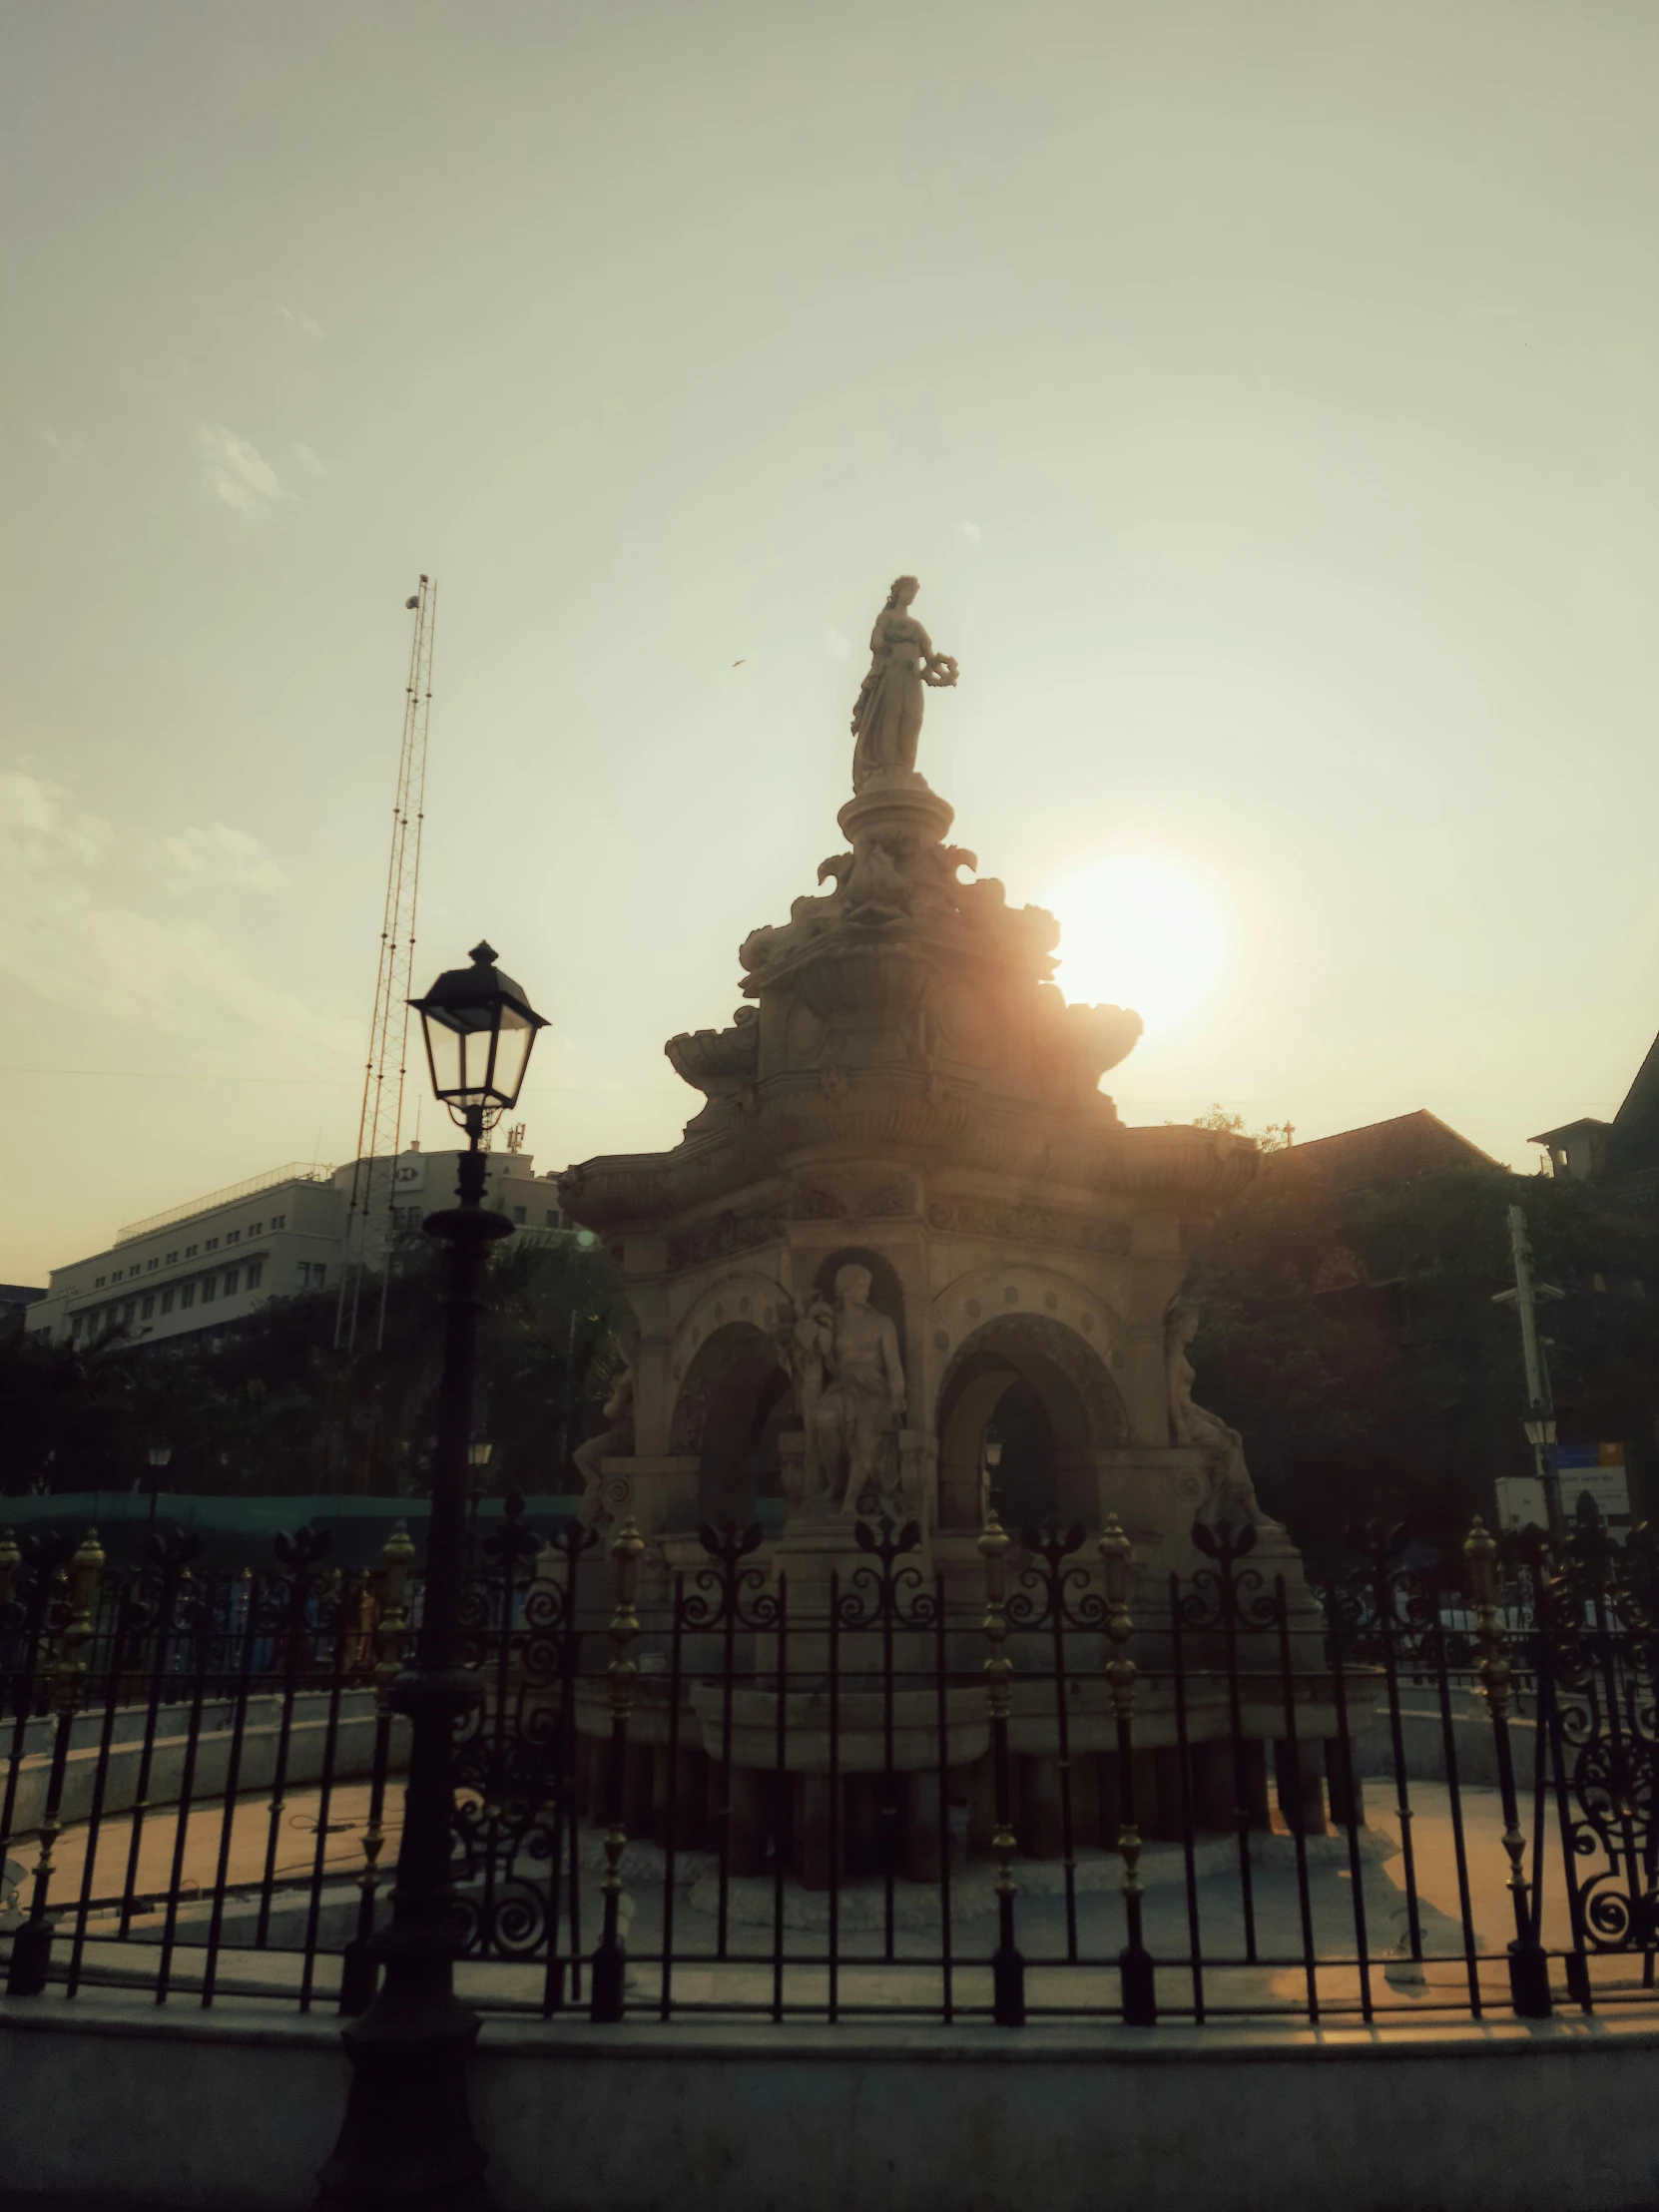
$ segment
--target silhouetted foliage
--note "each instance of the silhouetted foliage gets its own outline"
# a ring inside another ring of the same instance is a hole
[[[0,1341],[0,1490],[147,1487],[149,1447],[166,1442],[173,1454],[158,1486],[172,1491],[233,1494],[419,1493],[426,1487],[442,1342],[442,1256],[422,1237],[400,1246],[387,1289],[383,1346],[375,1349],[380,1303],[379,1281],[366,1283],[357,1310],[354,1349],[334,1351],[337,1299],[333,1291],[269,1301],[247,1320],[214,1335],[150,1347],[113,1333],[89,1347],[52,1346],[28,1335]],[[495,1446],[478,1485],[492,1492],[575,1488],[569,1452],[596,1428],[630,1318],[615,1269],[601,1248],[569,1241],[550,1247],[507,1244],[494,1249],[479,1339],[476,1432]]]
[[[1215,1224],[1196,1252],[1188,1290],[1204,1316],[1193,1350],[1199,1397],[1242,1430],[1263,1504],[1301,1535],[1339,1534],[1353,1521],[1379,1515],[1453,1533],[1476,1511],[1491,1512],[1493,1476],[1531,1471],[1520,1423],[1526,1404],[1518,1326],[1512,1309],[1492,1302],[1511,1282],[1506,1207],[1524,1206],[1540,1278],[1568,1294],[1542,1316],[1562,1441],[1624,1441],[1637,1483],[1653,1468],[1655,1407],[1659,1405],[1659,1228],[1610,1210],[1582,1185],[1461,1167],[1359,1190],[1335,1193],[1289,1172],[1265,1174],[1258,1194]]]

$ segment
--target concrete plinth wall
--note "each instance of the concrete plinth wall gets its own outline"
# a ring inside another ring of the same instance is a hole
[[[1093,2212],[1109,2201],[1156,2212],[1634,2212],[1659,2200],[1659,2032],[1643,2014],[1397,2030],[857,2028],[486,2026],[474,2072],[474,2111],[501,2212]],[[143,1998],[0,2000],[0,2189],[70,2204],[301,2212],[334,2137],[346,2088],[335,2023],[241,2007],[161,2017]]]

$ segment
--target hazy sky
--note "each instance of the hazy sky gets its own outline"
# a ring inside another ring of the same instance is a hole
[[[402,605],[422,568],[441,582],[418,970],[435,972],[486,931],[556,1026],[539,1047],[524,1110],[538,1165],[673,1141],[696,1101],[660,1056],[670,1032],[730,1019],[740,938],[812,887],[849,778],[848,710],[888,578],[919,573],[918,615],[962,667],[958,691],[931,695],[920,767],[957,808],[956,833],[1021,901],[1100,858],[1156,863],[1224,922],[1228,955],[1206,1000],[1107,1079],[1130,1119],[1189,1118],[1214,1100],[1310,1136],[1426,1105],[1499,1156],[1528,1166],[1527,1133],[1583,1111],[1610,1115],[1659,1022],[1654,772],[1659,15],[1643,0],[1252,0],[981,4],[245,5],[13,0],[0,35],[0,404],[4,585],[0,600],[0,1279],[35,1281],[139,1216],[294,1157],[348,1157],[373,971],[409,620]]]

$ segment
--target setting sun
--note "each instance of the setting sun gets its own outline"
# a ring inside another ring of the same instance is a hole
[[[1114,855],[1087,863],[1053,884],[1040,901],[1057,915],[1062,928],[1057,979],[1069,1002],[1113,1002],[1141,1013],[1149,1036],[1165,1035],[1190,1017],[1213,992],[1227,964],[1228,936],[1224,913],[1208,887],[1176,863],[1150,856]]]

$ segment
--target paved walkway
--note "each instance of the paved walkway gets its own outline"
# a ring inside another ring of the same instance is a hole
[[[1390,1786],[1372,1781],[1356,1869],[1346,1833],[1308,1840],[1306,1922],[1293,1839],[1284,1832],[1252,1836],[1248,1911],[1235,1838],[1208,1835],[1197,1845],[1191,1894],[1179,1845],[1148,1847],[1143,1921],[1164,2013],[1306,2014],[1311,1995],[1325,2017],[1357,2014],[1366,1995],[1378,2015],[1427,2015],[1468,2006],[1470,1983],[1449,1793],[1443,1784],[1411,1785],[1420,1962],[1412,1958],[1401,1833]],[[885,1884],[849,1882],[838,1895],[834,1970],[830,1970],[829,1897],[784,1886],[784,1966],[772,1964],[778,1896],[770,1878],[731,1882],[722,1929],[718,1876],[708,1856],[682,1856],[672,1902],[675,1966],[666,1990],[660,1960],[666,1917],[662,1853],[635,1842],[624,1861],[630,2011],[697,2010],[794,2014],[988,2011],[996,1908],[989,1870],[976,1865],[951,1879],[951,1970],[944,1969],[939,1888],[895,1883],[889,1939]],[[351,1783],[334,1788],[325,1811],[317,1789],[294,1790],[274,1813],[268,1798],[241,1799],[226,1826],[222,1805],[196,1807],[184,1824],[174,1981],[180,1999],[200,1992],[211,1894],[221,1872],[246,1895],[225,1917],[215,1979],[225,1993],[297,1995],[305,1972],[299,1949],[313,1895],[322,1914],[312,2001],[325,2006],[337,1995],[338,1945],[353,1921],[369,1791]],[[1016,1939],[1027,1961],[1027,2001],[1033,2016],[1113,2009],[1119,2002],[1118,1953],[1127,1938],[1119,1860],[1096,1850],[1079,1855],[1069,1904],[1058,1862],[1017,1865]],[[130,1814],[105,1822],[96,1845],[83,1965],[89,1978],[125,1982],[152,1978],[180,1835],[177,1811],[162,1807],[139,1822],[133,1941],[114,1940],[136,1826]],[[1514,1929],[1496,1790],[1472,1788],[1461,1793],[1475,1984],[1484,2005],[1507,2009],[1506,1947]],[[474,2000],[492,2008],[541,2010],[547,1989],[544,1963],[466,1962],[460,1980]],[[81,1828],[60,1838],[51,1898],[65,1963],[86,1871],[88,1832]],[[1547,1947],[1564,1948],[1569,1925],[1557,1830],[1546,1824],[1542,1935]],[[589,1954],[600,1935],[600,1837],[584,1833],[575,1947]],[[1615,1953],[1591,1959],[1598,1996],[1643,1994],[1641,1958]],[[270,1948],[250,1947],[268,1871],[274,1911]],[[402,1793],[387,1791],[385,1864],[394,1861]],[[26,1907],[36,1847],[13,1845]],[[1190,1963],[1195,1920],[1205,1965],[1196,1975]],[[562,1948],[571,1948],[568,1886],[560,1928]],[[533,1894],[545,1895],[545,1867],[528,1869]]]

